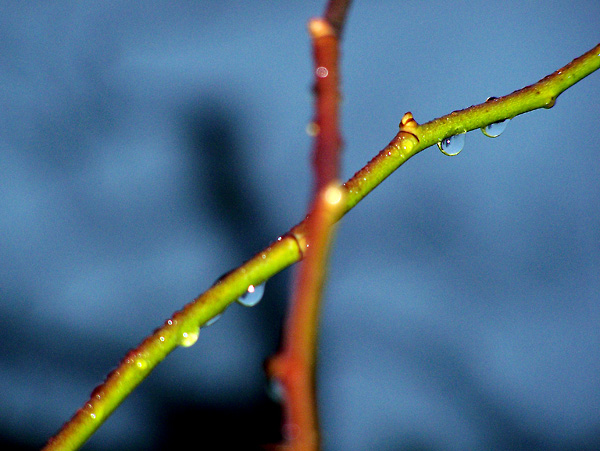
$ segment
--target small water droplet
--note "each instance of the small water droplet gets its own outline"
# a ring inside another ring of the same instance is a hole
[[[85,408],[85,409],[89,411],[87,414],[88,414],[91,419],[95,420],[96,418],[96,414],[94,410],[94,406],[90,403],[86,403]]]
[[[103,385],[97,385],[99,386],[95,387],[91,394],[91,398],[95,398],[97,400],[102,400],[100,399],[104,396]]]
[[[448,156],[453,156],[457,155],[461,152],[464,147],[465,141],[465,132],[449,137],[445,138],[441,141],[437,143],[438,147],[442,153]]]
[[[322,78],[324,78],[328,76],[328,69],[325,67],[321,66],[316,69],[316,73],[317,77]]]
[[[189,347],[196,343],[198,339],[199,335],[199,331],[198,329],[195,331],[191,331],[183,332],[181,337],[180,344],[181,346],[185,347]]]
[[[315,122],[311,122],[307,125],[306,129],[306,133],[310,136],[315,137],[319,134],[320,130],[320,126]]]
[[[248,287],[247,292],[238,298],[237,302],[247,307],[252,307],[259,303],[263,296],[264,291],[265,287],[265,283],[257,286],[251,285]]]
[[[498,137],[503,133],[507,126],[510,119],[505,120],[493,123],[481,128],[482,133],[486,136],[492,138]]]
[[[205,328],[207,326],[213,325],[215,323],[221,318],[222,314],[219,314],[209,320],[204,324]]]
[[[141,358],[139,358],[135,360],[135,365],[139,370],[143,370],[147,368],[148,364],[148,363],[145,359]]]

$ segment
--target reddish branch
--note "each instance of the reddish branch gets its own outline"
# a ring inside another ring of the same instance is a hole
[[[297,277],[295,283],[290,312],[287,319],[282,351],[268,362],[267,370],[271,377],[276,379],[282,384],[285,405],[284,436],[288,448],[295,450],[318,450],[318,428],[314,378],[316,361],[318,324],[321,296],[325,275],[325,268],[334,225],[344,205],[344,190],[336,183],[332,183],[318,194],[314,202],[308,225],[307,235],[311,238]]]
[[[284,428],[285,448],[306,451],[319,449],[319,439],[315,387],[315,374],[319,312],[328,254],[334,224],[344,205],[343,199],[345,191],[341,189],[338,182],[342,141],[339,129],[339,38],[350,1],[340,1],[330,0],[324,19],[312,19],[309,24],[309,30],[313,43],[315,82],[315,117],[311,128],[315,137],[313,156],[313,166],[315,181],[315,192],[307,224],[307,244],[304,250],[304,258],[298,273],[291,302],[291,309],[285,326],[282,351],[267,363],[267,372],[281,383],[284,392],[285,412]]]
[[[315,113],[313,125],[313,130],[316,137],[313,154],[313,168],[315,176],[315,194],[332,181],[338,178],[340,162],[339,156],[341,145],[341,139],[339,128],[338,108],[340,96],[338,89],[339,84],[338,67],[338,40],[335,34],[334,28],[323,19],[312,19],[309,24],[309,30],[313,39],[313,50],[315,66]]]
[[[343,28],[348,10],[351,4],[351,0],[330,0],[324,17],[327,22],[332,26],[339,41],[341,39]]]

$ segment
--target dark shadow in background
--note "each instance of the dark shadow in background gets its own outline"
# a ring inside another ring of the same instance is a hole
[[[249,182],[254,176],[244,164],[245,158],[252,153],[246,136],[249,123],[241,105],[227,105],[217,97],[198,99],[191,107],[185,108],[181,115],[191,164],[186,175],[189,195],[188,204],[197,211],[209,212],[214,221],[229,239],[227,247],[231,253],[228,257],[240,264],[265,247],[284,231],[269,228],[268,212],[262,211]],[[250,405],[241,404],[235,408],[218,405],[192,405],[185,398],[162,397],[156,399],[165,429],[157,449],[178,449],[185,445],[197,446],[203,449],[263,449],[262,445],[280,442],[281,407],[267,396],[265,385],[256,391],[263,394]],[[249,322],[244,329],[260,347],[264,359],[278,350],[287,293],[285,278],[278,277],[268,282],[263,301],[244,317]],[[221,321],[227,321],[226,315]]]

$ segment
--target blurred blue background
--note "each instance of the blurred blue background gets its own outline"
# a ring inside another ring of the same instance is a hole
[[[206,0],[193,2],[0,2],[0,316],[2,323],[0,369],[0,444],[3,449],[37,449],[69,418],[125,353],[179,308],[303,218],[311,187],[307,125],[311,118],[311,51],[305,23],[324,10],[324,1],[259,2]],[[433,147],[414,157],[342,220],[332,258],[322,322],[318,382],[323,439],[325,450],[600,449],[600,191],[598,145],[600,74],[595,73],[562,95],[553,109],[536,111],[513,120],[500,138],[490,139],[470,131],[462,154],[449,159]],[[600,1],[574,2],[355,2],[346,25],[343,47],[344,180],[360,168],[394,136],[403,113],[411,111],[419,123],[534,83],[599,42]],[[269,280],[264,301],[252,310],[233,305],[216,325],[202,330],[197,345],[173,352],[125,402],[85,446],[85,450],[162,449],[190,446],[206,449],[252,449],[278,439],[279,406],[266,396],[262,361],[277,350],[292,270]]]

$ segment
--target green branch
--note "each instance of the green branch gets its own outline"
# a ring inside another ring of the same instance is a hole
[[[388,146],[344,184],[349,191],[345,213],[351,209],[370,192],[402,164],[417,153],[451,136],[484,127],[491,124],[502,121],[539,108],[551,108],[560,94],[591,73],[600,68],[600,44],[567,65],[534,84],[521,89],[505,96],[460,110],[454,112],[421,125],[416,124],[409,112],[400,123],[400,131]]]
[[[200,327],[225,310],[228,306],[245,293],[250,285],[258,285],[302,258],[305,245],[305,220],[251,259],[221,279],[207,291],[175,314],[135,349],[129,352],[114,371],[109,374],[104,383],[96,388],[87,402],[46,446],[47,450],[68,450],[80,447],[139,383],[177,346],[189,346],[195,342]],[[337,219],[344,215],[403,163],[418,152],[453,135],[480,128],[540,108],[551,108],[561,93],[600,67],[600,44],[557,71],[534,84],[500,98],[495,99],[455,112],[421,125],[417,124],[409,112],[404,116],[400,125],[400,131],[388,146],[344,184],[347,193],[345,207]]]

